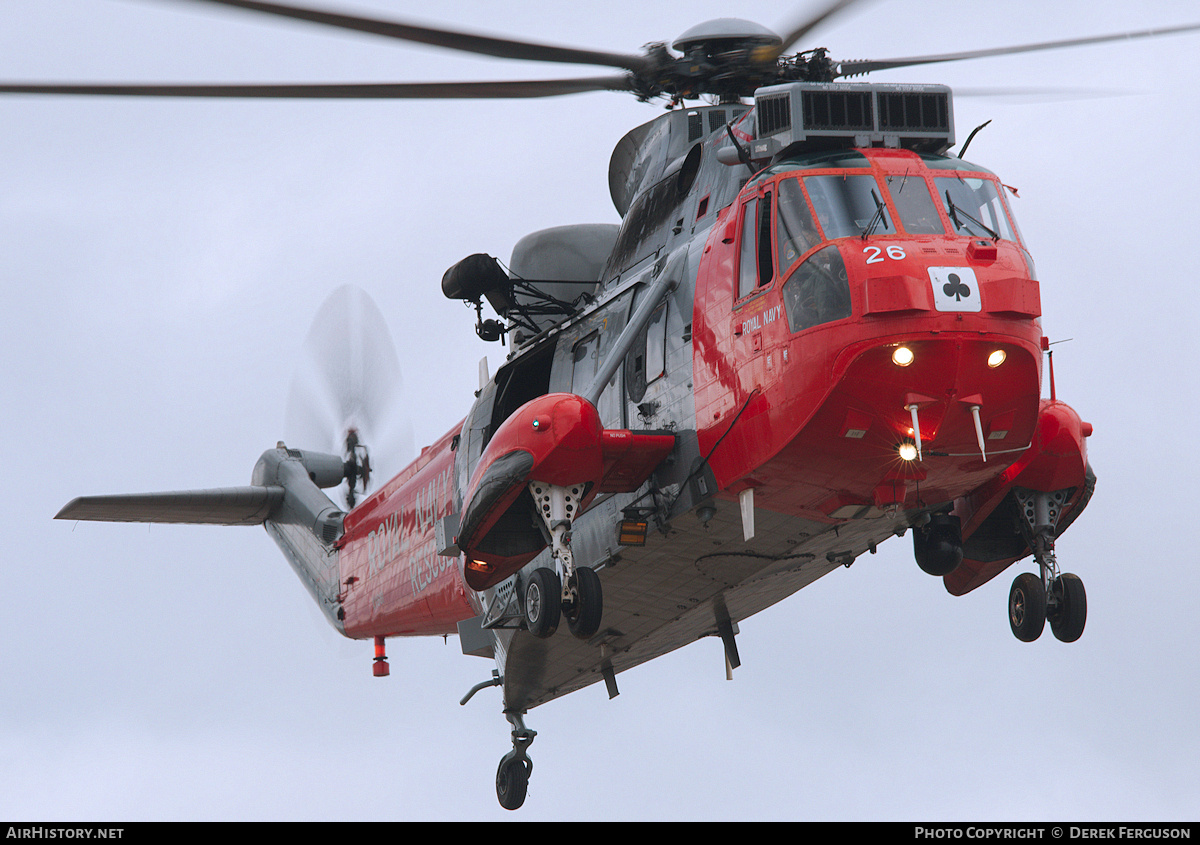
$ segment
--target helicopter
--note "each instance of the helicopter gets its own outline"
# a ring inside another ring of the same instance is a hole
[[[607,631],[622,587],[619,576],[652,566],[655,544],[674,542],[676,550],[689,541],[689,534],[736,549],[731,554],[690,556],[688,567],[703,559],[709,585],[719,585],[725,608],[718,611],[715,598],[702,599],[709,618],[696,630],[679,633],[685,641],[704,635],[718,635],[732,667],[737,665],[736,624],[756,602],[781,597],[854,558],[895,533],[912,533],[915,553],[924,568],[949,579],[964,579],[957,587],[971,589],[974,579],[994,576],[980,563],[1004,568],[1037,545],[1052,625],[1068,639],[1082,631],[1082,616],[1053,608],[1083,594],[1063,581],[1056,597],[1047,533],[1037,535],[1037,517],[1022,523],[1019,514],[998,512],[1023,508],[1011,477],[985,498],[1005,503],[968,501],[984,480],[1003,476],[1004,471],[1034,465],[1030,477],[1042,471],[1030,444],[1054,426],[1067,430],[1081,474],[1051,491],[1031,489],[1034,493],[1059,494],[1065,517],[1072,519],[1084,505],[1091,486],[1082,438],[1088,432],[1072,411],[1055,403],[1049,416],[1014,411],[1011,423],[1006,418],[1017,399],[1005,395],[999,415],[990,406],[995,388],[969,390],[954,405],[937,398],[950,388],[910,387],[887,407],[873,405],[879,380],[872,369],[848,379],[870,384],[870,391],[846,392],[841,420],[820,421],[822,437],[840,447],[872,444],[872,436],[882,434],[871,416],[888,417],[890,440],[875,452],[887,455],[887,467],[873,476],[870,488],[839,490],[834,497],[816,501],[808,492],[803,523],[772,525],[779,518],[773,492],[785,484],[780,473],[766,469],[761,479],[728,456],[728,451],[754,454],[777,425],[775,405],[768,389],[742,388],[733,373],[756,370],[782,372],[797,360],[810,360],[812,349],[796,349],[789,337],[865,314],[897,314],[911,326],[927,310],[931,319],[951,319],[985,336],[983,311],[969,307],[994,298],[989,285],[995,281],[977,267],[1002,267],[1014,277],[1033,275],[1019,267],[1028,260],[1006,206],[1003,187],[983,169],[966,169],[951,161],[945,168],[930,167],[928,163],[952,159],[939,150],[953,136],[946,134],[941,114],[933,133],[928,125],[915,127],[919,138],[798,141],[785,130],[775,138],[751,125],[752,117],[762,119],[756,108],[730,102],[696,109],[680,106],[617,147],[623,157],[613,201],[622,202],[625,219],[645,226],[648,239],[621,236],[620,231],[606,259],[628,245],[629,256],[611,266],[632,262],[597,287],[595,279],[572,278],[579,264],[552,265],[549,273],[529,270],[524,275],[536,284],[519,288],[484,259],[456,265],[442,289],[482,309],[482,300],[497,306],[498,322],[478,318],[477,333],[505,339],[514,352],[493,378],[481,379],[480,393],[465,426],[449,433],[420,459],[408,479],[422,475],[422,484],[405,490],[408,480],[388,485],[362,502],[347,502],[348,513],[331,511],[319,498],[314,506],[303,476],[290,477],[297,463],[323,483],[366,475],[360,445],[348,447],[346,455],[293,455],[285,447],[264,454],[262,471],[251,486],[220,497],[196,497],[209,514],[189,514],[176,509],[166,521],[263,520],[289,550],[317,542],[352,557],[357,554],[368,574],[397,566],[386,550],[404,546],[403,530],[371,510],[384,505],[389,496],[412,494],[409,504],[390,514],[419,525],[423,538],[431,533],[439,558],[460,559],[462,569],[442,568],[430,577],[461,576],[470,587],[479,631],[485,644],[489,631],[493,657],[502,638],[515,669],[514,649],[565,650],[568,654],[587,648],[607,653],[581,681],[602,681],[614,691],[616,674],[635,662],[653,656],[655,648],[676,647],[646,643],[648,657],[620,642],[621,637]],[[570,469],[587,461],[599,466],[573,493],[572,484],[551,483],[552,509],[569,507],[574,496],[582,513],[565,525],[571,512],[515,526],[515,554],[496,550],[496,526],[526,507],[536,491],[512,483],[498,484],[496,476],[509,471],[498,459],[517,452],[553,462],[554,455],[535,456],[529,433],[574,424],[560,415],[577,414],[579,437],[592,439],[588,461],[572,456]],[[570,683],[531,693],[516,685],[529,682],[502,670],[509,719],[514,722],[514,751],[497,775],[502,805],[520,804],[530,732],[522,728],[521,711],[569,691]],[[863,267],[847,270],[823,264],[817,278],[845,280],[849,293],[788,294],[785,277],[832,240],[856,246],[856,257]],[[847,202],[849,230],[835,239],[824,234],[830,223],[823,221],[814,193],[822,178],[869,176],[879,195],[867,191],[866,210]],[[961,243],[967,263],[950,258],[917,288],[900,293],[869,285],[861,291],[851,280],[902,278],[915,244]],[[788,258],[788,248],[761,234],[778,230],[789,214],[782,211],[784,195],[795,180],[813,219],[802,228],[823,239]],[[368,593],[370,577],[349,575],[334,588],[316,583],[312,590],[339,623],[362,619],[357,607],[374,599]],[[711,354],[700,356],[710,372],[709,385],[732,387],[731,396],[714,400],[699,389],[689,400],[672,377],[688,369],[681,363],[690,344],[692,352],[705,343]],[[1006,358],[1023,358],[1025,380],[1015,393],[1036,396],[1040,380],[1041,335],[1029,334],[1007,339]],[[838,90],[848,97],[933,99],[936,112],[950,112],[950,99],[936,88],[848,87]],[[891,363],[882,361],[881,371],[906,375],[930,353],[937,372],[966,366],[937,360],[937,348],[889,344]],[[1011,555],[983,561],[970,555],[981,529],[1003,521],[1018,526],[1009,538]],[[550,251],[544,239],[551,238],[551,245],[585,246],[604,238],[604,231],[543,234],[543,242],[527,245],[530,254],[509,262],[513,272],[535,266],[537,257]],[[690,250],[706,250],[715,234],[713,262],[701,283],[707,259],[639,263],[645,257],[634,254],[663,237],[655,252],[686,241]],[[63,518],[146,517],[131,500],[80,500]],[[763,96],[786,96],[794,113],[838,83],[788,80]],[[898,198],[921,182],[931,189],[922,211],[934,210],[924,223],[908,220]],[[1034,285],[1009,298],[1002,319],[1018,322],[1035,320]],[[712,320],[687,320],[678,306],[682,301],[710,302],[730,305],[720,324]],[[573,639],[552,632],[554,624],[537,615],[556,590],[563,594],[562,606]],[[959,497],[938,489],[951,484],[938,476],[949,464],[963,465],[967,486]],[[620,543],[620,537],[604,537],[598,526],[628,523],[627,531],[645,533],[645,546]],[[1010,612],[1023,611],[1030,592],[1035,620],[1043,599],[1036,598],[1036,584],[1024,578]],[[685,421],[687,404],[713,411],[713,421],[692,426],[690,446]],[[663,195],[684,195],[692,205],[677,232],[677,218],[667,219],[679,208],[663,201]],[[698,44],[680,39],[684,49],[727,40],[730,30],[700,31]],[[984,200],[958,194],[964,182],[981,182],[995,191]],[[414,585],[438,567],[427,552],[410,572]],[[720,288],[720,278],[742,284],[743,276],[711,268],[750,267],[744,288]],[[755,262],[743,261],[742,246],[756,236],[773,249],[748,253]],[[383,624],[384,635],[421,632],[403,629],[402,612]],[[836,463],[846,455],[800,442],[803,453],[829,452],[821,460]],[[586,387],[575,381],[575,366],[595,366]],[[550,283],[588,297],[543,295]],[[641,155],[648,138],[664,141],[662,153]],[[1032,511],[1055,506],[1053,495],[1033,497]],[[738,584],[770,594],[760,598],[738,596]],[[737,39],[768,39],[761,31],[740,30]],[[474,498],[491,482],[499,499]],[[771,537],[796,541],[784,550],[773,550]],[[861,268],[896,271],[887,276],[861,275]],[[717,97],[749,99],[749,94],[721,90]],[[907,365],[893,357],[905,348],[914,358]],[[882,310],[866,311],[878,296],[887,305]],[[551,390],[569,372],[569,389]],[[922,310],[917,300],[927,293],[933,305]],[[698,114],[703,134],[690,138]],[[939,573],[961,554],[967,561]],[[693,142],[685,148],[671,147],[681,137]],[[473,629],[458,629],[465,645]],[[492,443],[510,450],[489,455]],[[725,349],[731,368],[713,350]],[[664,338],[661,355],[650,340]],[[921,225],[942,227],[940,232],[918,230]],[[989,374],[982,369],[975,375],[981,385]],[[606,588],[601,602],[594,577]],[[850,348],[853,342],[834,340],[834,346]],[[789,395],[812,391],[800,384]],[[817,304],[823,295],[833,300],[833,305]],[[719,75],[722,87],[729,81],[723,69]],[[363,637],[367,627],[348,628]],[[842,150],[861,150],[857,159]],[[798,155],[805,166],[791,167]],[[698,189],[708,187],[707,203]],[[585,404],[567,397],[584,395]],[[938,179],[953,179],[944,189]],[[1025,466],[1014,455],[1030,458]],[[285,509],[291,516],[275,521]],[[706,133],[704,124],[720,126]],[[426,480],[434,463],[438,472]]]

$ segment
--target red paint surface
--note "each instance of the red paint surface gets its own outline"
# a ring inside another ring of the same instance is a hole
[[[459,570],[458,558],[437,555],[434,538],[435,521],[453,511],[453,452],[450,447],[456,428],[427,449],[404,471],[346,516],[346,532],[339,544],[346,635],[354,637],[457,633],[456,622],[474,616]]]
[[[833,241],[847,265],[852,316],[795,333],[789,330],[781,288],[792,268],[777,268],[771,283],[736,301],[738,200],[713,227],[700,268],[694,312],[694,369],[697,421],[701,453],[707,455],[719,486],[730,494],[753,479],[758,507],[818,520],[836,521],[859,505],[951,501],[988,482],[1020,456],[1033,437],[1039,410],[1041,363],[1038,288],[1018,243],[945,235],[892,234]],[[937,312],[928,267],[970,267],[976,277],[983,310],[976,312]],[[933,175],[915,154],[898,150],[864,150],[871,167],[856,172],[932,181]],[[895,447],[912,432],[907,404],[918,404],[924,461],[904,464]],[[981,456],[969,407],[978,403],[984,433],[1007,431],[1001,440],[987,440],[988,460]],[[747,185],[743,197],[775,190],[773,181],[798,174],[784,173]],[[902,343],[916,355],[913,365],[902,369],[891,362],[891,350]],[[986,358],[995,348],[1007,351],[1005,364],[989,369]],[[826,240],[798,258],[792,266],[831,243]],[[890,219],[900,220],[884,190]],[[803,170],[804,176],[845,171]],[[946,231],[954,231],[939,207]]]

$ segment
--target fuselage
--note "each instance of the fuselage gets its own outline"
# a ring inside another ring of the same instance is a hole
[[[435,523],[454,509],[454,445],[457,432],[453,430],[425,449],[411,465],[352,511],[345,520],[345,533],[339,544],[339,565],[341,569],[345,635],[352,637],[412,635],[442,635],[456,632],[455,622],[474,615],[455,558],[436,554]]]
[[[723,209],[692,196],[683,205],[709,218],[677,239],[690,258],[685,282],[664,307],[661,331],[652,323],[636,368],[626,367],[599,403],[606,428],[671,428],[681,440],[682,465],[703,463],[700,474],[678,469],[653,483],[681,490],[710,475],[716,489],[673,497],[676,510],[755,488],[755,507],[830,528],[885,511],[913,511],[956,500],[996,477],[1025,451],[1031,440],[1039,409],[1041,367],[1038,283],[997,179],[987,171],[953,158],[897,150],[869,149],[799,156],[757,173]],[[628,278],[578,318],[529,347],[492,382],[505,380],[499,398],[484,391],[471,415],[347,517],[339,547],[345,634],[357,637],[455,633],[457,623],[480,613],[485,598],[466,587],[461,561],[435,549],[435,522],[459,511],[472,467],[500,422],[519,405],[502,397],[517,382],[530,397],[553,390],[578,391],[579,361],[605,354],[603,330],[615,335],[628,318],[638,285]],[[610,545],[578,549],[585,566],[612,552]],[[896,447],[920,440],[920,461],[903,461]],[[912,361],[901,367],[892,357],[900,345],[912,351]],[[988,365],[997,349],[1005,354],[999,366]],[[630,265],[647,262],[630,249]]]

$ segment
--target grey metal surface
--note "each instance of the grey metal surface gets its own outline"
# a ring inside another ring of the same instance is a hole
[[[592,403],[597,405],[606,386],[624,362],[625,357],[638,334],[649,322],[653,312],[669,291],[677,285],[684,254],[680,252],[678,262],[670,263],[648,287],[645,295],[640,301],[629,321],[606,354],[592,382],[579,394]]]
[[[499,632],[498,665],[502,667],[506,708],[528,709],[604,679],[608,665],[617,674],[707,636],[719,636],[724,620],[735,624],[784,599],[908,527],[907,514],[870,513],[865,518],[838,526],[808,522],[759,509],[756,513],[758,536],[745,543],[736,501],[717,501],[715,514],[706,527],[692,513],[682,514],[659,532],[652,532],[645,548],[617,547],[615,524],[620,520],[620,502],[614,497],[594,507],[577,522],[574,541],[580,561],[596,562],[604,592],[604,617],[598,634],[584,642],[561,630],[549,639],[536,639],[525,630]],[[742,653],[742,661],[752,661],[755,655]],[[546,565],[541,559],[530,566]]]
[[[58,512],[56,519],[122,522],[231,525],[260,525],[283,500],[285,492],[281,486],[242,486],[199,490],[76,497]]]

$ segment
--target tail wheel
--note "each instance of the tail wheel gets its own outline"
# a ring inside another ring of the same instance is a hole
[[[1074,642],[1082,635],[1086,621],[1086,596],[1082,580],[1074,574],[1065,573],[1055,579],[1051,588],[1054,601],[1047,614],[1054,636],[1062,642]]]
[[[525,620],[530,633],[539,638],[546,638],[554,634],[560,621],[562,607],[561,584],[557,574],[551,569],[543,567],[534,570],[526,583],[523,604]]]
[[[499,802],[504,809],[515,810],[522,806],[526,798],[529,780],[532,769],[532,761],[525,757],[515,757],[507,754],[500,762],[496,776],[496,791]]]
[[[1014,581],[1010,590],[1009,603],[1009,620],[1014,635],[1023,642],[1033,642],[1041,635],[1046,621],[1046,594],[1041,578],[1030,573],[1022,573]]]
[[[603,603],[601,583],[598,574],[591,568],[580,566],[575,571],[575,595],[572,607],[566,612],[568,624],[572,634],[579,639],[588,639],[596,634],[600,627],[603,610]]]

